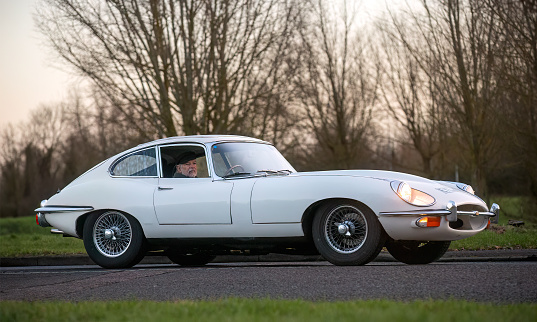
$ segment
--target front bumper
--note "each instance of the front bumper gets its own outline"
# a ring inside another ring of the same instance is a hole
[[[498,223],[500,210],[500,206],[495,203],[492,204],[490,211],[486,212],[478,211],[459,211],[455,202],[449,201],[445,209],[439,210],[425,210],[427,211],[419,210],[412,211],[394,212],[381,212],[380,215],[383,216],[390,216],[395,215],[399,216],[403,215],[438,216],[446,216],[446,219],[450,222],[456,222],[459,216],[471,216],[475,217],[480,216],[489,217],[492,223]]]
[[[500,208],[497,204],[493,204],[489,211],[469,210],[469,205],[464,205],[458,206],[454,201],[448,201],[444,209],[417,210],[394,212],[383,212],[379,213],[379,220],[390,237],[396,240],[412,240],[443,241],[463,239],[474,235],[483,230],[488,226],[489,222],[497,223],[499,218]],[[418,226],[417,221],[424,216],[433,217],[442,217],[439,227],[422,227]]]

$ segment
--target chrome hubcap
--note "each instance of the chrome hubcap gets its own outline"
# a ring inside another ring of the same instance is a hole
[[[345,222],[340,224],[336,223],[334,224],[338,226],[338,232],[340,235],[344,235],[348,237],[352,236],[355,232],[355,225],[350,221],[345,221]]]
[[[325,224],[325,238],[331,248],[340,253],[352,253],[361,248],[366,240],[368,230],[365,217],[360,210],[352,206],[345,205],[333,209],[327,217]]]
[[[93,237],[94,243],[98,251],[105,256],[110,257],[117,257],[123,254],[128,248],[132,240],[132,228],[127,218],[122,214],[118,212],[108,212],[103,214],[96,220],[93,231]]]

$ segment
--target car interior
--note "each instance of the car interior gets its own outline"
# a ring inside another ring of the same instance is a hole
[[[182,145],[175,145],[173,146],[166,146],[160,148],[161,159],[162,177],[165,178],[172,178],[176,170],[176,166],[183,155],[187,153],[193,152],[197,155],[197,159],[198,178],[205,178],[209,177],[206,158],[204,149],[200,146]]]

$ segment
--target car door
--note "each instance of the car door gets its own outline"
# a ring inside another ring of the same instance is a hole
[[[209,175],[209,171],[205,169],[205,173],[200,173],[200,177],[189,178],[181,177],[163,177],[163,173],[170,173],[170,171],[161,171],[158,186],[154,194],[154,208],[159,224],[164,225],[218,224],[231,224],[231,193],[234,183],[227,181],[214,181]],[[164,170],[171,163],[181,158],[185,151],[195,151],[198,156],[198,167],[208,169],[205,154],[205,150],[202,146],[192,145],[175,145],[162,147],[160,151],[161,159],[161,169]]]

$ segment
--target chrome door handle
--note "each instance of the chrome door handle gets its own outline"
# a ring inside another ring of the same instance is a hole
[[[158,189],[159,191],[166,190],[173,190],[173,188],[171,187],[160,187],[159,185]]]

